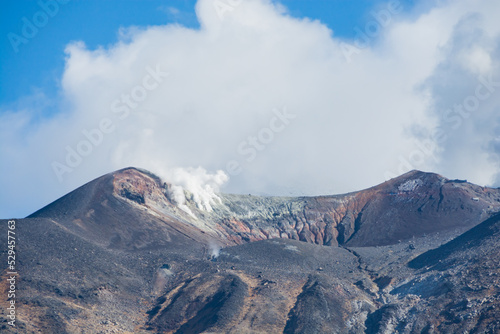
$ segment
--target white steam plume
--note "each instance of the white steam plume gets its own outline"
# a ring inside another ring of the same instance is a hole
[[[216,243],[217,242],[211,241],[208,246],[209,248],[209,254],[211,259],[215,259],[219,256],[221,248],[221,246]]]
[[[187,200],[192,200],[196,205],[198,209],[211,212],[214,204],[221,203],[221,199],[217,195],[220,191],[220,187],[230,179],[227,174],[220,169],[214,173],[210,173],[201,167],[195,168],[177,168],[165,169],[156,167],[152,169],[166,182],[171,184],[170,191],[170,195],[179,208],[195,217],[193,213],[189,208],[187,204]],[[186,198],[187,194],[190,198]]]

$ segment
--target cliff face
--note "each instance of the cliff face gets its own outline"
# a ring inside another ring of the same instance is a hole
[[[131,168],[106,175],[81,187],[16,224],[19,283],[17,328],[12,329],[2,322],[0,328],[7,332],[38,333],[152,333],[387,333],[500,332],[499,266],[500,190],[481,187],[458,180],[448,180],[438,175],[414,171],[369,189],[344,195],[294,198],[219,194],[209,211],[197,207],[193,196],[187,192],[185,207],[175,202],[171,187],[149,172]],[[6,261],[7,241],[1,238],[0,246]],[[0,300],[0,315],[5,318],[6,300]],[[5,229],[7,221],[2,219],[0,226]],[[4,276],[2,288],[7,289]]]

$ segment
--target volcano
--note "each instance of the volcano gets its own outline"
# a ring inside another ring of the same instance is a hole
[[[500,213],[500,189],[483,187],[460,180],[449,180],[437,174],[413,171],[368,189],[343,195],[304,197],[266,197],[230,194],[218,194],[209,208],[200,206],[193,195],[185,191],[186,203],[179,205],[172,196],[172,186],[150,172],[134,168],[127,168],[103,176],[88,183],[23,219],[16,219],[17,318],[15,328],[9,325],[7,292],[9,288],[7,268],[2,272],[1,329],[7,333],[339,333],[500,333]],[[1,238],[2,259],[7,261],[8,249],[7,238]],[[1,220],[2,231],[7,231],[9,220]]]

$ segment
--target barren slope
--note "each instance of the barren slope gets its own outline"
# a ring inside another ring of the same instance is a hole
[[[451,181],[438,175],[414,171],[370,189],[345,195],[295,198],[265,197],[221,194],[210,212],[199,209],[191,199],[187,203],[190,214],[176,206],[169,194],[169,186],[148,172],[129,168],[96,179],[24,219],[16,220],[18,285],[18,333],[199,333],[203,332],[244,333],[420,333],[469,331],[495,333],[499,331],[500,310],[498,285],[500,262],[498,235],[500,195],[498,190],[481,187],[457,180]],[[6,238],[0,240],[2,259],[6,259]],[[5,312],[6,300],[0,299],[1,312]],[[1,220],[0,227],[5,232],[7,221]],[[2,322],[3,330],[16,332]],[[8,288],[4,278],[2,289]]]

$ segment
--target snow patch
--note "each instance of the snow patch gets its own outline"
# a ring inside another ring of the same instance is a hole
[[[423,181],[419,179],[414,179],[412,180],[406,181],[405,183],[401,184],[398,188],[399,192],[411,192],[413,191],[423,184]]]
[[[291,245],[286,245],[285,248],[285,250],[291,250],[289,251],[299,252],[300,254],[299,248],[298,250],[297,246]]]

